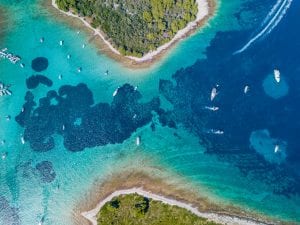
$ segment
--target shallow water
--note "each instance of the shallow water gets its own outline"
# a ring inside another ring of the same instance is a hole
[[[299,105],[300,42],[297,13],[300,7],[299,2],[294,1],[286,12],[277,9],[278,14],[286,14],[281,18],[276,16],[273,23],[276,27],[251,44],[249,48],[237,55],[233,54],[263,30],[272,20],[275,14],[262,23],[276,2],[275,0],[254,1],[238,0],[227,2],[219,2],[217,15],[203,29],[180,43],[162,60],[151,68],[133,71],[98,53],[94,46],[88,43],[89,36],[71,28],[66,24],[56,19],[37,1],[22,1],[0,0],[0,7],[5,8],[9,17],[10,26],[5,29],[5,36],[0,39],[0,49],[6,47],[12,52],[22,57],[23,68],[0,59],[0,81],[11,86],[12,96],[0,97],[0,140],[6,140],[0,147],[0,154],[7,157],[0,161],[0,209],[0,224],[37,224],[44,215],[46,224],[74,224],[72,213],[79,201],[83,199],[96,180],[101,180],[114,171],[122,171],[127,161],[139,167],[153,164],[182,176],[198,187],[207,191],[215,199],[286,220],[300,221],[299,176],[300,155],[298,151]],[[284,90],[273,87],[271,74],[276,67],[281,71]],[[284,144],[285,157],[279,159],[272,157],[272,144]],[[43,56],[48,62],[32,68],[32,60]],[[210,101],[210,91],[217,85],[218,94],[213,102]],[[257,135],[251,136],[255,131],[268,130],[270,136]],[[219,106],[219,110],[215,112],[207,110],[204,106]],[[146,155],[150,162],[139,161],[139,154]],[[212,134],[211,129],[224,131],[223,135]],[[137,147],[135,143],[138,135],[143,143]],[[37,84],[32,79],[32,75],[40,75]],[[160,106],[150,100],[160,97]],[[250,87],[247,95],[243,92],[246,84]],[[115,97],[113,93],[118,87],[122,87]],[[26,78],[33,88],[28,90]],[[10,122],[5,119],[6,115],[12,116]],[[23,136],[26,144],[20,143]],[[264,85],[266,77],[270,81]],[[45,42],[40,43],[41,36]],[[277,25],[276,18],[281,20]],[[60,46],[61,39],[65,43]],[[109,75],[104,74],[109,69]],[[132,86],[122,86],[127,83]],[[263,136],[263,141],[257,140]]]

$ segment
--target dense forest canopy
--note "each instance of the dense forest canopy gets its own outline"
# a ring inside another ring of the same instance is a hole
[[[146,53],[157,48],[167,42],[171,40],[178,31],[186,26],[188,22],[195,20],[198,9],[196,0],[56,0],[58,7],[65,11],[71,11],[85,17],[91,18],[91,25],[96,28],[100,28],[107,36],[115,48],[119,50],[121,54],[141,57]]]

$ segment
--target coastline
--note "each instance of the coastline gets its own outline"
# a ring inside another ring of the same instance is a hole
[[[290,223],[283,223],[253,212],[245,211],[239,208],[229,205],[215,204],[202,194],[190,187],[177,187],[181,185],[172,183],[172,184],[165,182],[166,179],[156,178],[147,174],[144,172],[136,172],[132,171],[119,174],[115,174],[100,184],[93,187],[91,192],[79,203],[74,213],[76,224],[84,224],[97,225],[96,220],[96,216],[102,206],[116,196],[123,194],[136,193],[171,205],[175,205],[184,208],[201,217],[206,218],[215,222],[223,224],[243,224],[247,225],[276,224],[292,224]]]
[[[99,50],[103,53],[124,65],[130,68],[147,68],[152,65],[160,59],[178,42],[194,33],[198,28],[203,27],[207,23],[208,19],[212,17],[215,11],[216,5],[215,0],[196,0],[198,5],[198,11],[197,16],[195,21],[189,22],[187,26],[181,30],[175,35],[171,41],[161,46],[157,49],[144,55],[142,58],[139,58],[131,56],[125,56],[121,55],[105,37],[105,35],[100,29],[96,29],[92,27],[84,17],[81,17],[70,12],[65,12],[59,9],[57,5],[54,0],[51,0],[51,4],[50,7],[53,8],[61,14],[67,17],[72,18],[76,18],[80,22],[83,27],[88,29],[88,32],[92,32],[92,36],[88,42],[94,42]],[[74,21],[69,21],[71,26],[74,24]]]

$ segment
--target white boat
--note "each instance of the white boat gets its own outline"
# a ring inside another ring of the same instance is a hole
[[[119,86],[113,93],[113,97],[117,95],[118,94]]]
[[[141,139],[139,135],[136,139],[136,145],[139,146],[141,142]]]
[[[71,55],[69,53],[67,56],[67,59],[70,59],[71,57]]]
[[[61,46],[65,43],[64,42],[62,39],[59,43],[60,47]]]
[[[21,138],[21,143],[24,145],[25,144],[25,140],[23,136]]]
[[[133,117],[133,119],[136,119],[137,115],[138,114],[134,114]]]
[[[82,69],[80,66],[77,70],[78,74],[79,73],[83,70]]]
[[[10,121],[11,117],[9,114],[7,117],[6,115],[6,120],[9,121]]]
[[[60,80],[62,79],[62,75],[60,74],[58,77],[59,81]]]
[[[42,36],[40,39],[40,43],[43,43],[44,42],[44,38]]]
[[[206,106],[203,108],[210,110],[211,111],[215,111],[219,110],[219,107],[213,106]]]
[[[105,75],[108,75],[109,71],[107,70],[106,69]]]
[[[216,97],[218,93],[217,94],[217,89],[214,87],[211,92],[211,98],[210,96],[211,101],[213,101],[215,97]]]
[[[138,87],[139,86],[135,86],[134,89],[134,91],[137,91]]]
[[[224,133],[224,131],[220,130],[211,129],[211,131],[210,129],[208,133],[213,134],[219,135],[223,135]]]
[[[6,85],[1,82],[0,83],[0,96],[12,95],[12,93],[9,89],[10,85]]]
[[[280,71],[277,69],[275,69],[274,72],[274,79],[275,79],[277,83],[279,83],[281,78],[280,77]]]
[[[6,151],[5,153],[3,153],[1,157],[3,161],[4,160],[5,160],[7,156],[7,155]]]
[[[20,63],[20,67],[23,68],[25,67],[25,64],[24,63]]]
[[[85,44],[84,45],[83,43],[82,48],[85,48]]]
[[[249,92],[250,88],[247,84],[244,88],[244,94],[247,94]]]
[[[65,129],[65,125],[63,125],[62,128],[63,132]]]
[[[279,152],[280,150],[280,149],[279,145],[275,145],[274,152],[275,153]]]

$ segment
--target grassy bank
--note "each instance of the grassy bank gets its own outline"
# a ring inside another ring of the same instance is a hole
[[[147,198],[137,194],[129,194],[125,195],[121,195],[112,199],[103,206],[97,216],[98,225],[112,225],[110,224],[119,225],[158,225],[156,224],[165,225],[175,225],[173,224],[182,225],[217,225],[217,223],[211,222],[204,218],[200,218],[186,209],[175,206],[168,205],[164,203]]]

